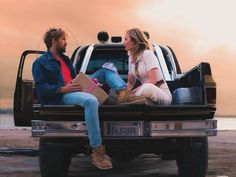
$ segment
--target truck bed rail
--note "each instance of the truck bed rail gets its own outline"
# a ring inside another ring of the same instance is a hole
[[[100,120],[105,121],[133,121],[140,120],[149,121],[182,120],[198,120],[213,119],[216,108],[212,106],[204,105],[155,105],[151,106],[145,105],[103,105],[99,107],[99,116]],[[39,105],[34,105],[34,109],[35,119],[41,120],[74,121],[84,121],[84,111],[83,107],[71,105],[47,105],[43,106]]]

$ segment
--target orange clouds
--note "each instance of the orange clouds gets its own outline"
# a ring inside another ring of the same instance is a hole
[[[42,39],[43,33],[50,27],[59,26],[63,28],[68,32],[69,36],[68,54],[70,55],[77,45],[96,42],[96,36],[98,31],[105,30],[114,35],[123,35],[126,30],[133,27],[139,27],[150,32],[151,36],[151,41],[171,46],[179,59],[182,69],[186,71],[197,64],[202,61],[210,62],[215,80],[217,81],[218,109],[217,113],[222,114],[236,114],[235,104],[236,96],[234,92],[236,85],[231,79],[236,67],[235,54],[236,26],[231,22],[236,13],[233,9],[236,5],[233,0],[219,0],[215,1],[211,0],[206,1],[180,0],[176,1],[168,0],[134,0],[121,0],[117,1],[105,0],[92,0],[94,1],[80,0],[76,1],[72,0],[42,0],[38,1],[26,0],[19,1],[11,0],[1,0],[0,5],[0,56],[1,60],[0,71],[0,85],[1,89],[0,98],[7,98],[12,97],[14,88],[16,72],[21,52],[27,49],[45,49]],[[12,79],[5,81],[6,76]]]

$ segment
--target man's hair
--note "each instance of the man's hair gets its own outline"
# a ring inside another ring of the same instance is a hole
[[[44,42],[46,45],[47,49],[48,49],[50,48],[52,44],[52,40],[54,39],[56,40],[60,38],[61,37],[66,34],[61,28],[50,28],[44,35]]]

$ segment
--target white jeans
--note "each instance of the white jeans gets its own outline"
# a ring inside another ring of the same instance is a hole
[[[172,100],[172,96],[166,83],[163,84],[159,87],[156,86],[156,85],[149,83],[145,83],[136,89],[135,90],[134,94],[137,96],[141,96],[141,95],[146,97],[147,98],[148,98],[146,102],[147,105],[157,104],[166,105],[171,104]]]

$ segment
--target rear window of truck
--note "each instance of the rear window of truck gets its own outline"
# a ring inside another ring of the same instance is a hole
[[[101,67],[104,63],[109,62],[114,63],[117,68],[119,74],[127,74],[128,72],[128,56],[126,50],[123,48],[108,48],[104,47],[106,48],[95,48],[92,53],[87,67],[86,74],[92,74]]]

